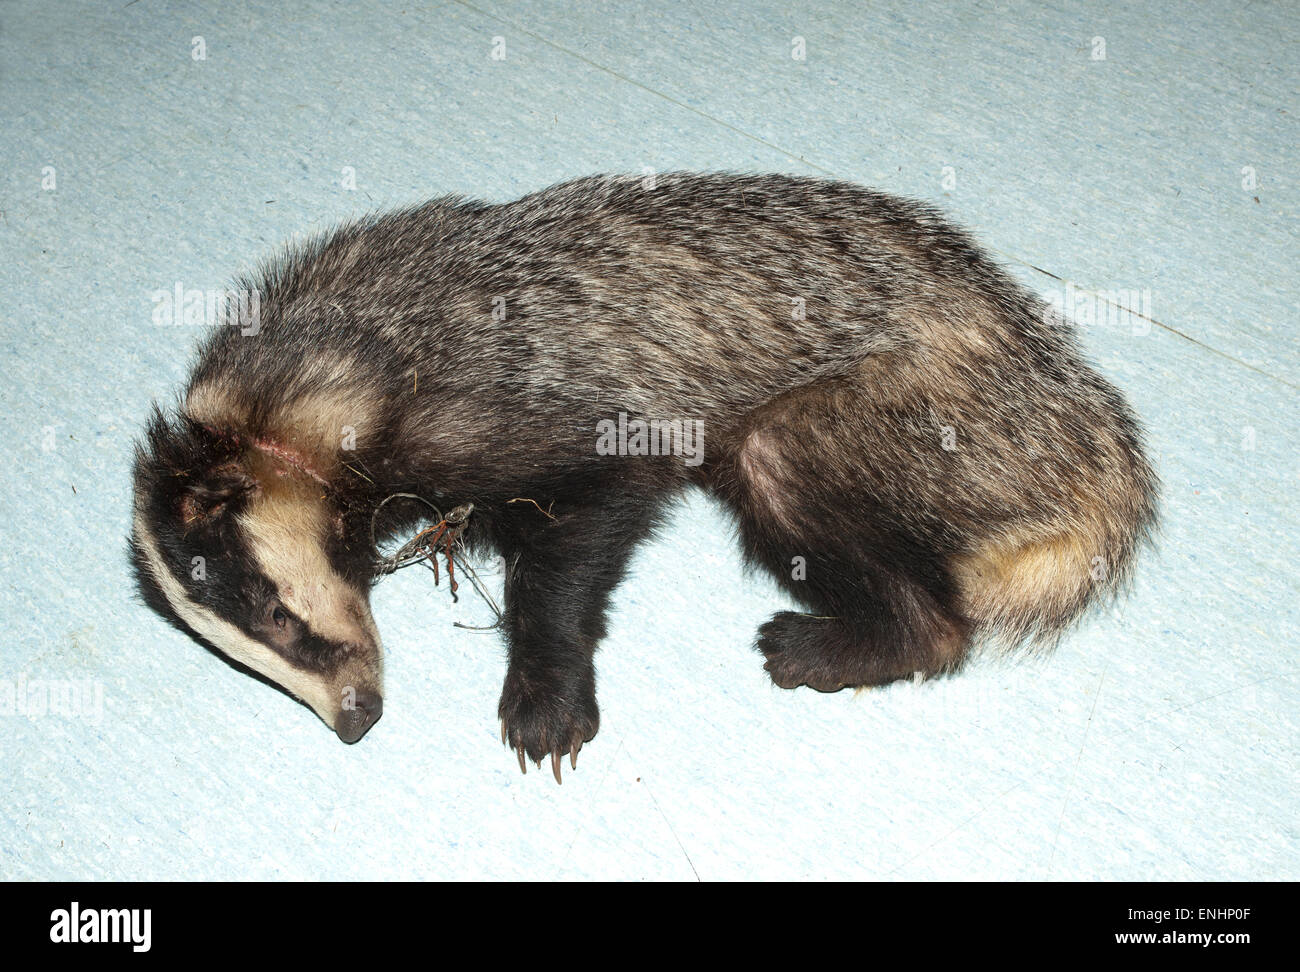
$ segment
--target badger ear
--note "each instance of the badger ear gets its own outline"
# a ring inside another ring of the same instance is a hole
[[[189,529],[211,525],[245,496],[256,491],[258,483],[238,461],[231,461],[209,469],[181,487],[176,510],[183,528]]]
[[[168,523],[185,531],[216,526],[226,521],[244,498],[258,489],[258,482],[248,469],[239,442],[232,436],[209,429],[184,416],[170,422],[156,408],[145,441],[138,450],[136,459],[137,493],[152,509],[152,520],[161,526]]]

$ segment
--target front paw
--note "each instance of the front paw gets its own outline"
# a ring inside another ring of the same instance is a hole
[[[595,696],[594,671],[579,677],[537,677],[511,669],[506,680],[499,706],[499,716],[502,722],[502,741],[517,752],[521,771],[526,772],[526,758],[540,766],[542,759],[549,753],[556,782],[561,782],[561,759],[567,753],[575,770],[577,755],[583,744],[593,738],[599,727],[599,714]]]

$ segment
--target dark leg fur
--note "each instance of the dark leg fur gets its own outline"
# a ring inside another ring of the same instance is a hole
[[[549,754],[558,780],[560,758],[567,753],[575,766],[578,749],[596,734],[600,720],[595,695],[594,649],[605,634],[605,615],[610,594],[623,575],[630,553],[653,525],[655,503],[615,499],[562,514],[503,543],[508,569],[505,588],[505,624],[509,647],[509,666],[499,707],[504,741],[519,753],[521,770],[525,768],[525,757],[538,763]]]
[[[760,628],[757,645],[775,684],[786,689],[806,685],[821,691],[883,684],[922,673],[927,676],[954,670],[963,662],[970,627],[952,606],[956,599],[941,553],[904,531],[899,518],[880,506],[854,464],[863,456],[849,430],[839,427],[838,410],[822,407],[830,397],[824,389],[807,389],[782,398],[749,417],[720,473],[720,491],[736,510],[748,559],[768,569],[811,613],[780,612]],[[853,444],[851,462],[827,465],[849,443]],[[826,442],[840,442],[839,451],[826,451]]]
[[[966,625],[944,608],[941,601],[900,567],[891,567],[853,547],[853,538],[839,538],[837,555],[797,554],[795,550],[826,550],[837,541],[828,536],[774,536],[770,525],[750,521],[743,529],[747,548],[780,576],[784,587],[810,608],[811,614],[780,612],[760,628],[757,646],[767,659],[765,666],[775,684],[785,689],[805,685],[824,692],[848,687],[881,685],[919,673],[928,676],[956,669],[965,651]],[[805,556],[807,576],[801,580],[793,579],[791,562],[795,556]]]

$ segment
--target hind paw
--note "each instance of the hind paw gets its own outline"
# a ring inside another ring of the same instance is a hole
[[[852,684],[828,639],[832,626],[837,624],[836,620],[791,612],[780,612],[759,628],[757,647],[767,658],[764,667],[777,687],[791,689],[804,685],[821,692],[836,692]]]

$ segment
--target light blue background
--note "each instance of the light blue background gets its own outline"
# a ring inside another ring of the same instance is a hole
[[[0,679],[91,680],[104,691],[103,719],[0,716],[0,878],[806,878],[1295,879],[1300,876],[1297,822],[1297,161],[1297,6],[1292,3],[790,3],[526,3],[168,4],[7,3],[0,7],[0,309],[3,324]],[[452,628],[487,616],[472,597],[455,607],[416,570],[382,583],[374,607],[387,646],[386,715],[359,746],[346,747],[306,708],[226,667],[135,602],[125,559],[131,443],[154,396],[166,399],[185,376],[197,329],[153,325],[151,293],[175,286],[218,288],[285,240],[360,213],[454,191],[500,201],[574,175],[644,169],[781,170],[846,178],[939,203],[1045,297],[1081,290],[1146,292],[1153,317],[1084,326],[1086,350],[1143,415],[1164,484],[1164,530],[1129,599],[1094,616],[1048,658],[980,662],[958,679],[831,696],[772,688],[751,645],[756,626],[785,603],[771,582],[742,573],[730,523],[701,495],[686,497],[664,536],[639,552],[598,660],[603,729],[563,785],[518,767],[499,742],[495,710],[504,664],[498,637]],[[356,170],[356,191],[340,188],[344,166]]]

